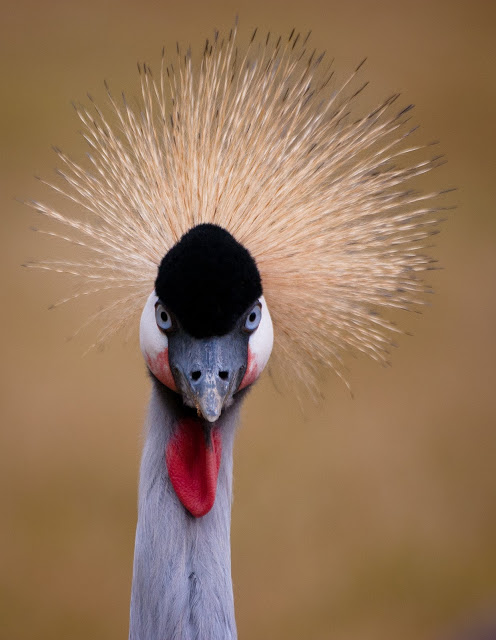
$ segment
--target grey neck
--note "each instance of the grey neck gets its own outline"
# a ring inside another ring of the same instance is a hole
[[[154,381],[146,425],[146,437],[140,471],[139,500],[131,601],[130,640],[235,640],[237,636],[235,621],[231,574],[230,531],[232,492],[232,454],[235,429],[238,419],[241,396],[231,407],[224,411],[218,423],[222,432],[222,455],[215,502],[210,512],[199,518],[192,517],[179,501],[168,477],[165,459],[165,449],[182,410],[176,395]]]

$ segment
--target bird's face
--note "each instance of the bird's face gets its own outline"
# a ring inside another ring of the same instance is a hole
[[[140,341],[142,351],[150,371],[162,384],[181,395],[185,405],[196,409],[199,416],[212,423],[218,419],[223,409],[232,404],[235,393],[253,383],[267,364],[272,349],[273,333],[271,317],[261,289],[260,277],[254,261],[250,254],[223,229],[210,225],[201,225],[192,229],[165,257],[160,267],[154,291],[149,297],[143,311],[140,326]]]
[[[273,345],[273,329],[269,311],[263,295],[252,303],[238,319],[233,329],[224,335],[196,338],[185,330],[180,320],[154,292],[149,297],[143,311],[140,326],[140,339],[141,349],[151,373],[164,385],[180,394],[185,405],[195,408],[200,416],[210,422],[215,422],[221,414],[222,409],[232,404],[234,394],[253,383],[259,376],[267,364]]]

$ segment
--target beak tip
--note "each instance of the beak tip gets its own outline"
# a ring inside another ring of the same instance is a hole
[[[221,414],[222,410],[222,406],[216,407],[213,411],[210,407],[209,410],[200,403],[197,407],[197,411],[198,415],[210,423],[216,422],[219,418]]]
[[[216,422],[219,418],[222,412],[225,401],[225,396],[220,394],[218,390],[214,388],[208,388],[196,397],[196,404],[198,412],[204,419],[210,423]]]
[[[213,423],[217,421],[220,415],[220,413],[216,415],[212,414],[210,414],[204,415],[204,417],[208,422]]]

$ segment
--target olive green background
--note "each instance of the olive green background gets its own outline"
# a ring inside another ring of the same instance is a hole
[[[110,640],[126,637],[136,510],[136,483],[141,444],[141,429],[149,387],[134,331],[127,345],[117,337],[105,351],[83,355],[95,330],[66,341],[94,308],[87,301],[48,312],[49,305],[71,291],[72,283],[63,276],[22,269],[24,260],[68,254],[69,250],[29,230],[41,220],[15,199],[52,197],[32,176],[50,177],[57,161],[49,145],[56,144],[77,156],[84,152],[70,100],[84,101],[87,90],[104,101],[103,79],[131,94],[137,90],[136,60],[145,60],[157,68],[163,43],[172,51],[177,41],[199,47],[214,28],[228,29],[239,12],[241,34],[256,26],[276,32],[313,29],[313,44],[336,59],[336,68],[347,73],[366,55],[370,58],[362,75],[371,81],[367,100],[375,101],[401,90],[405,104],[414,102],[424,141],[439,139],[449,162],[424,180],[425,188],[459,187],[445,202],[458,205],[436,240],[435,253],[445,268],[431,277],[437,293],[424,315],[397,318],[415,337],[401,336],[390,368],[383,369],[363,358],[349,358],[354,400],[336,377],[322,380],[325,400],[301,413],[291,396],[280,394],[267,376],[247,400],[235,450],[235,496],[232,527],[233,577],[240,639],[383,640],[451,639],[474,625],[496,622],[496,319],[495,184],[496,180],[495,69],[496,4],[492,2],[305,1],[171,2],[134,1],[38,2],[2,2],[0,24],[0,163],[1,276],[0,471],[0,637],[11,640],[38,639]]]

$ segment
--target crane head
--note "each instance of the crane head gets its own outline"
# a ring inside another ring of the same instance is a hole
[[[140,338],[141,348],[149,369],[156,379],[170,389],[180,394],[185,405],[196,409],[199,416],[210,423],[216,422],[224,408],[232,404],[236,392],[250,385],[258,378],[268,361],[273,343],[273,331],[271,318],[262,290],[261,280],[255,261],[247,250],[229,232],[214,224],[201,224],[188,231],[164,257],[159,268],[154,290],[145,304],[140,323]]]

